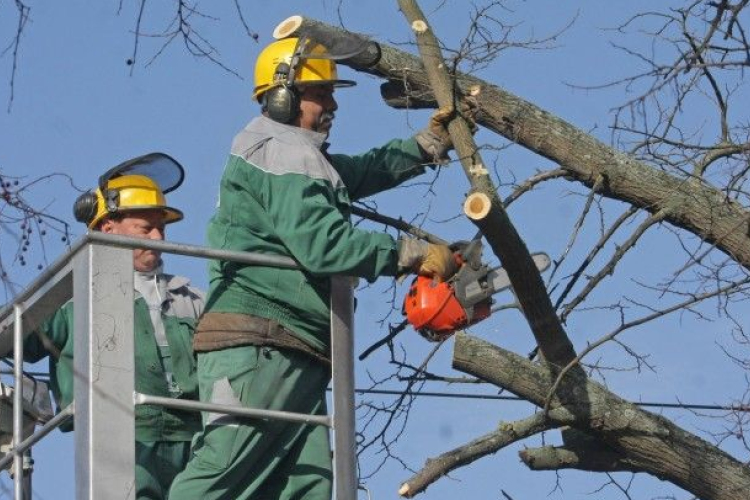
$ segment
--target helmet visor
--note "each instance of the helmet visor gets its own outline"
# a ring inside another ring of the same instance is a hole
[[[356,67],[372,67],[380,60],[382,53],[379,45],[366,37],[347,34],[332,33],[327,29],[314,25],[306,26],[300,39],[307,39],[313,42],[306,45],[308,51],[312,49],[316,43],[326,47],[325,55],[318,54],[317,57],[330,59]],[[274,36],[278,38],[275,31]],[[308,53],[302,56],[309,56]]]
[[[109,181],[114,178],[126,175],[142,175],[150,178],[156,183],[164,194],[171,192],[178,188],[182,183],[184,179],[184,170],[180,163],[165,153],[154,152],[128,160],[114,167],[103,174],[99,179],[99,185],[103,192]]]
[[[356,85],[355,81],[339,79],[336,66],[336,61],[349,58],[359,53],[363,49],[359,46],[348,46],[344,44],[338,44],[332,49],[317,42],[306,36],[302,36],[298,40],[291,58],[290,71],[286,79],[288,83],[301,86],[312,84],[331,84],[337,87],[347,87]]]
[[[323,52],[316,50],[317,45],[313,40],[307,39],[308,41],[302,44],[299,57],[305,59],[329,59],[335,61],[341,61],[348,60],[359,55],[368,48],[366,43],[357,41],[356,43],[348,43],[344,41],[328,41],[324,44],[319,44],[324,46],[326,50]],[[299,40],[306,41],[305,37]]]

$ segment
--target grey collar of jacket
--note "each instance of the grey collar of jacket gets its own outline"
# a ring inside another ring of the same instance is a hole
[[[158,268],[150,272],[144,272],[134,271],[134,278],[136,282],[140,281],[142,282],[147,281],[162,282],[167,292],[173,293],[181,289],[189,287],[190,281],[187,277],[163,273],[163,268],[161,263]],[[135,286],[136,291],[140,292],[138,289],[140,286]]]
[[[327,138],[328,134],[305,129],[295,126],[279,123],[265,116],[261,115],[252,120],[245,129],[251,130],[255,133],[267,134],[269,136],[279,136],[285,134],[293,134],[304,138],[309,142],[317,149],[322,149]]]

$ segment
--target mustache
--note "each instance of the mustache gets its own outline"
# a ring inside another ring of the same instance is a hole
[[[333,112],[324,112],[320,115],[319,122],[321,123],[327,121],[333,121],[335,117],[335,113]]]

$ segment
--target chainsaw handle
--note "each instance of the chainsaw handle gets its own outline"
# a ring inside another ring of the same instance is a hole
[[[454,252],[453,256],[458,268],[459,268],[465,264],[466,262],[460,252]]]
[[[477,269],[481,264],[482,248],[481,235],[469,241],[463,240],[457,241],[451,244],[450,247],[453,251],[459,268],[463,265],[468,263],[472,268]]]

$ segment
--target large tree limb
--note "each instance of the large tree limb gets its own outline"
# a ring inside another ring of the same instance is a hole
[[[599,193],[606,197],[624,201],[652,213],[666,212],[665,221],[699,236],[750,269],[750,211],[738,203],[728,199],[723,192],[697,179],[683,179],[652,167],[610,147],[564,120],[497,86],[459,72],[456,76],[456,87],[463,92],[480,85],[482,91],[476,96],[481,108],[477,123],[514,142],[555,162],[567,171],[571,178],[592,188],[600,177],[604,180]],[[437,103],[424,66],[418,57],[388,45],[380,44],[381,56],[377,63],[369,67],[354,66],[358,70],[386,79],[390,82],[384,85],[383,94],[388,104],[395,106],[407,106],[405,95],[409,97],[408,105],[412,107],[435,107]],[[339,28],[305,18],[305,24],[313,25],[324,33],[348,33]]]
[[[650,413],[618,397],[602,386],[588,379],[579,372],[566,375],[551,403],[549,418],[554,420],[568,412],[565,421],[575,421],[575,428],[590,432],[628,460],[634,469],[646,472],[673,483],[701,498],[719,500],[744,500],[750,490],[750,467],[746,466],[715,446],[682,429],[663,417]],[[480,378],[512,392],[541,407],[545,405],[548,392],[554,382],[554,375],[545,367],[479,339],[460,333],[456,338],[453,364],[455,368]]]

